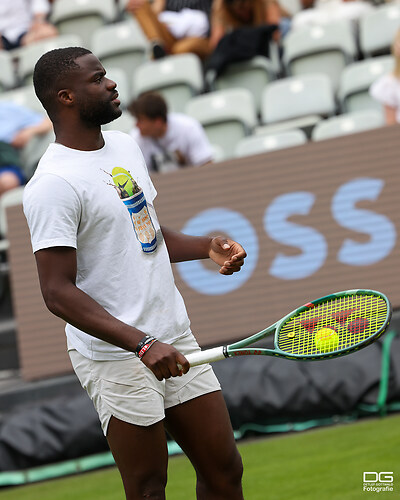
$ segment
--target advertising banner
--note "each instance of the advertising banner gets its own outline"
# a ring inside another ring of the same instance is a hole
[[[154,182],[159,194],[155,202],[161,224],[194,235],[226,235],[242,244],[248,255],[242,271],[233,276],[221,276],[215,264],[207,261],[196,261],[174,265],[177,285],[185,299],[194,331],[202,345],[218,344],[223,340],[234,340],[261,330],[302,304],[332,292],[357,288],[377,289],[387,294],[394,307],[400,307],[400,289],[398,285],[399,251],[398,243],[399,217],[400,162],[399,127],[395,126],[260,155],[154,176]]]

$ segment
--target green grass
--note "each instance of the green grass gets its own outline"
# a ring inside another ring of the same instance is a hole
[[[399,458],[400,442],[400,414],[380,419],[369,419],[350,424],[340,425],[300,433],[283,435],[240,442],[239,447],[244,462],[245,472],[243,484],[246,500],[353,500],[374,498],[389,499],[399,498],[400,488],[400,462]],[[124,498],[121,482],[117,470],[114,467],[98,471],[32,485],[0,490],[0,500],[120,500]],[[195,500],[194,488],[195,477],[190,464],[185,456],[177,456],[170,459],[167,495],[168,500]],[[362,477],[364,471],[394,472],[394,492],[371,493],[362,491]]]

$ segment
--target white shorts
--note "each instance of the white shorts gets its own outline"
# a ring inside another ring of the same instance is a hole
[[[222,389],[210,365],[206,364],[190,368],[188,372],[180,377],[172,377],[166,380],[158,381],[154,374],[136,356],[125,360],[97,361],[91,360],[83,356],[74,349],[69,349],[69,355],[76,374],[82,386],[87,392],[92,401],[99,416],[104,435],[106,435],[109,421],[112,416],[129,423],[142,426],[149,426],[165,418],[164,410],[205,394]],[[193,335],[190,334],[172,343],[175,348],[185,355],[200,349]]]

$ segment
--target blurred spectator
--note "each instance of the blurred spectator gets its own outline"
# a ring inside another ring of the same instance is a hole
[[[52,125],[49,119],[40,114],[12,102],[4,101],[0,101],[0,195],[7,191],[25,183],[27,179],[25,177],[19,156],[19,150],[26,146],[33,137],[44,134],[52,130]]]
[[[204,130],[198,121],[193,118],[181,113],[168,112],[166,101],[161,95],[153,92],[143,94],[131,103],[128,109],[136,119],[136,125],[131,132],[132,137],[136,140],[143,154],[149,170],[163,172],[172,171],[187,166],[199,166],[213,161],[213,149],[209,142]]]
[[[152,44],[154,58],[158,59],[168,54],[193,53],[203,59],[209,55],[209,45],[208,41],[209,31],[209,18],[212,0],[155,0],[151,3],[147,0],[128,0],[125,8],[136,18],[145,34]]]
[[[358,20],[365,14],[374,9],[373,5],[367,1],[361,0],[304,0],[303,4],[306,8],[298,12],[293,16],[292,21],[291,29],[295,30],[311,26],[328,24],[335,21],[346,20],[352,21],[356,32]]]
[[[215,0],[212,11],[210,45],[212,52],[205,65],[207,86],[211,88],[216,77],[222,73],[226,66],[232,63],[248,60],[258,55],[270,57],[271,40],[278,42],[281,36],[287,33],[290,23],[289,14],[281,7],[277,0]]]
[[[290,27],[290,14],[281,6],[277,0],[214,0],[211,19],[211,36],[210,40],[211,48],[215,49],[223,36],[239,28],[248,27],[254,27],[264,25],[276,25],[279,29],[275,38],[286,35]]]
[[[59,31],[52,24],[47,21],[47,17],[50,11],[50,4],[48,0],[0,0],[0,31],[1,37],[0,48],[7,50],[11,50],[20,46],[28,45],[42,39],[57,36]]]
[[[397,32],[393,42],[391,50],[394,57],[394,67],[392,72],[381,76],[378,80],[374,82],[370,88],[370,95],[383,105],[386,125],[392,125],[400,122],[400,30]]]

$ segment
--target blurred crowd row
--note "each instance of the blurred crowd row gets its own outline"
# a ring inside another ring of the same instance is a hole
[[[400,42],[397,37],[400,21],[400,3],[358,0],[55,0],[14,0],[0,3],[0,194],[25,183],[31,175],[47,145],[54,139],[51,125],[34,93],[32,79],[34,66],[39,57],[48,50],[74,45],[89,48],[101,60],[107,71],[107,76],[117,83],[123,114],[118,120],[103,127],[131,133],[141,147],[150,170],[166,172],[189,165],[197,165],[274,150],[400,122]]]

